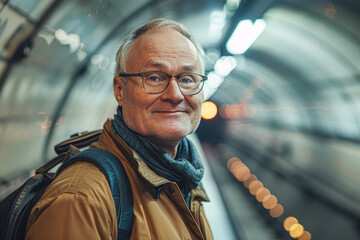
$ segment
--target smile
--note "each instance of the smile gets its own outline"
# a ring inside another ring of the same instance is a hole
[[[163,114],[168,115],[175,115],[187,113],[186,111],[154,111],[153,113]]]

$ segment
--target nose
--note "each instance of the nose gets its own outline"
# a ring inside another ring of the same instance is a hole
[[[165,90],[161,95],[161,99],[164,100],[172,101],[173,102],[179,102],[184,99],[184,95],[182,94],[175,77],[172,77],[170,80],[168,87]]]

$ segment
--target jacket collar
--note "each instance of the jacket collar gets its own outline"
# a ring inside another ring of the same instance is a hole
[[[170,183],[170,181],[158,175],[150,169],[146,163],[142,160],[140,155],[138,155],[135,151],[131,149],[133,153],[133,158],[136,162],[137,160],[137,170],[142,177],[143,177],[151,184],[155,187],[158,187],[167,183]]]

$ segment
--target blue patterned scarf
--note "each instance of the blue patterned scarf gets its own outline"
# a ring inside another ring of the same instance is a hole
[[[112,122],[112,126],[115,133],[123,139],[126,144],[137,152],[153,172],[169,180],[177,183],[184,196],[187,196],[190,191],[197,186],[198,186],[204,174],[204,169],[197,151],[190,140],[183,138],[179,144],[175,160],[167,153],[157,147],[148,139],[129,129],[123,121],[122,112],[122,108],[119,106]]]

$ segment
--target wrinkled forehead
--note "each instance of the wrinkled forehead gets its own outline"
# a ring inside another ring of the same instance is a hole
[[[192,42],[187,38],[179,32],[173,29],[169,28],[159,28],[161,29],[153,30],[149,31],[138,38],[138,41],[142,43],[145,47],[153,47],[154,43],[156,46],[160,48],[164,47],[174,49],[180,51],[192,53],[192,54],[197,55],[197,51],[196,48]]]
[[[170,28],[162,28],[150,31],[145,33],[135,40],[131,47],[129,51],[128,63],[131,64],[135,63],[130,59],[138,61],[154,61],[165,62],[168,60],[174,60],[183,59],[184,63],[183,64],[195,68],[201,69],[199,56],[196,48],[192,42],[187,38],[180,33]],[[148,64],[147,62],[142,64]]]

